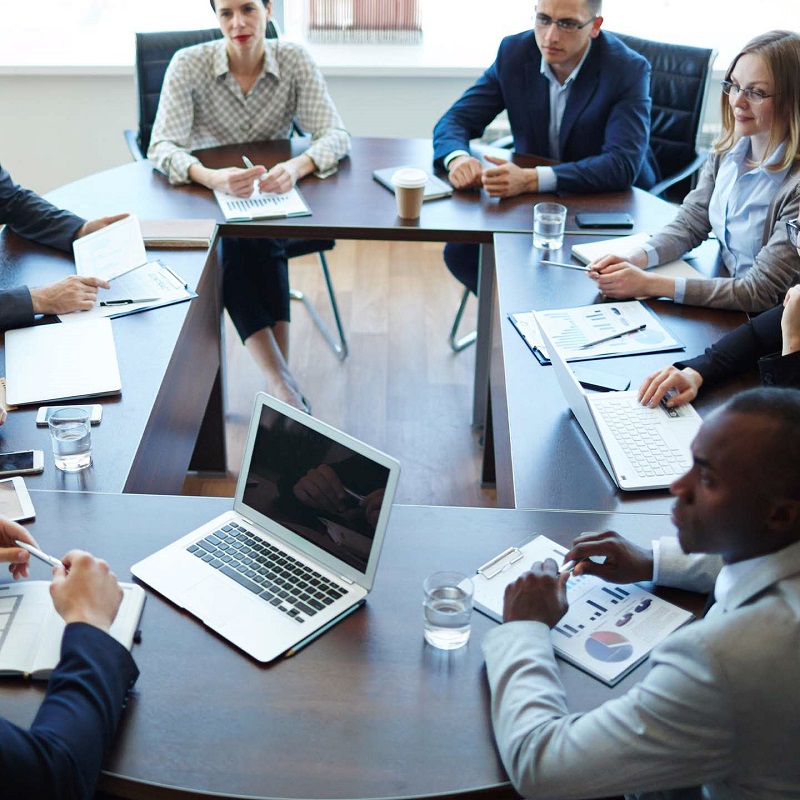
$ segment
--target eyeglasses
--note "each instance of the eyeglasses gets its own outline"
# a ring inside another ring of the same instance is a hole
[[[537,28],[546,29],[555,24],[560,31],[571,34],[575,33],[580,30],[593,23],[597,18],[596,16],[582,24],[575,20],[567,18],[563,19],[555,20],[548,16],[543,14],[535,14],[535,24]]]
[[[762,104],[764,100],[776,96],[773,94],[766,94],[758,90],[750,89],[744,89],[732,81],[723,80],[721,83],[723,93],[731,96],[735,98],[740,93],[744,95],[748,103],[756,105]]]
[[[785,223],[790,244],[797,249],[798,245],[798,218]]]

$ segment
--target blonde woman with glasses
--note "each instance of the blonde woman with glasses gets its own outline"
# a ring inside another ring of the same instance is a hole
[[[722,83],[722,133],[699,178],[698,187],[687,196],[674,221],[644,245],[626,254],[604,256],[591,264],[589,275],[603,295],[611,298],[666,297],[691,305],[760,312],[780,303],[789,287],[800,279],[800,259],[788,239],[786,222],[798,217],[798,179],[800,175],[800,35],[787,31],[772,31],[752,39],[734,59]],[[709,278],[670,278],[647,272],[646,268],[677,259],[712,235],[718,240],[720,257],[730,277]]]

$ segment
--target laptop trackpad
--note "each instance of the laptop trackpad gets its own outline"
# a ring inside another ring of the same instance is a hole
[[[180,596],[180,605],[198,617],[204,622],[217,630],[222,630],[230,618],[230,610],[222,598],[226,588],[220,581],[226,581],[215,574],[190,587]]]

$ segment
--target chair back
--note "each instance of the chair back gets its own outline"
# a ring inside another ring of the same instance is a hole
[[[217,28],[203,30],[136,33],[136,54],[135,71],[139,111],[139,126],[137,134],[137,142],[143,156],[147,153],[157,111],[166,70],[174,54],[180,49],[222,38],[222,32]],[[267,27],[266,38],[278,38],[278,32],[271,20]]]
[[[697,142],[703,118],[712,65],[717,53],[714,49],[656,42],[624,34],[615,33],[622,42],[645,57],[651,64],[651,92],[652,102],[650,143],[662,176],[662,182],[650,191],[659,195],[674,182],[683,180],[686,169],[703,157],[697,152]],[[688,191],[688,182],[682,188]]]

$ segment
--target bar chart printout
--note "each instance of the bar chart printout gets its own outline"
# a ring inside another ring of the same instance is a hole
[[[671,633],[691,619],[692,614],[656,596],[635,584],[620,585],[608,583],[595,576],[574,574],[567,582],[568,611],[550,633],[556,654],[610,686],[614,685],[646,658],[650,651]],[[533,562],[552,557],[560,566],[567,550],[549,538],[539,535],[517,548],[510,548],[516,553],[506,556],[506,563],[496,563],[491,568],[481,567],[473,580],[475,587],[475,607],[497,621],[502,621],[502,604],[505,587],[526,572]]]

